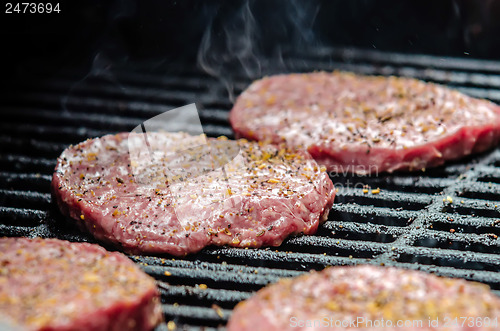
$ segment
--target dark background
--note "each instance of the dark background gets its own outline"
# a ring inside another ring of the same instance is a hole
[[[149,67],[178,67],[179,62],[195,65],[208,64],[209,69],[226,62],[243,61],[247,66],[257,65],[262,57],[281,58],[296,54],[313,53],[329,47],[348,46],[389,51],[491,59],[500,59],[500,3],[493,1],[331,1],[289,1],[283,0],[261,1],[99,1],[60,1],[60,14],[5,14],[5,6],[1,9],[0,24],[2,79],[21,78],[27,73],[42,68],[47,68],[47,72],[62,70],[67,67],[77,66],[90,68],[97,65],[134,64]]]

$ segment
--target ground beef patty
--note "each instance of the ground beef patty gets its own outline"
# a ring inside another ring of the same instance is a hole
[[[207,140],[211,147],[198,149],[206,141],[204,136],[192,136],[182,133],[149,133],[146,141],[143,134],[129,134],[123,133],[89,140],[66,149],[59,158],[52,182],[53,194],[62,212],[77,220],[78,224],[100,240],[116,244],[126,251],[136,253],[165,253],[180,255],[196,252],[208,245],[228,245],[236,247],[259,247],[264,245],[277,246],[289,235],[301,233],[310,234],[315,232],[320,222],[325,221],[334,199],[335,189],[326,172],[306,153],[293,153],[270,145],[264,146],[242,140],[236,142],[221,138]],[[214,165],[227,149],[236,147],[239,153],[223,167]],[[135,158],[130,157],[129,146],[133,154],[139,151]]]
[[[293,279],[284,279],[259,291],[255,296],[237,305],[228,324],[227,331],[264,330],[293,330],[297,329],[318,330],[453,330],[497,330],[500,316],[500,299],[491,292],[488,286],[459,279],[443,278],[417,271],[385,267],[365,266],[356,267],[331,267],[319,272],[315,272]]]
[[[11,324],[25,330],[83,331],[138,330],[150,330],[162,320],[161,309],[158,292],[153,279],[141,271],[135,264],[122,254],[109,252],[97,245],[85,243],[75,243],[54,239],[0,238],[0,324]]]
[[[331,171],[365,174],[401,170],[419,170],[440,165],[449,160],[457,159],[469,154],[483,151],[497,144],[500,138],[500,108],[491,102],[472,98],[445,87],[408,78],[365,76],[342,72],[317,72],[306,74],[292,74],[267,77],[255,82],[239,96],[230,115],[230,121],[237,136],[260,140],[269,140],[275,143],[285,141],[290,147],[307,149],[316,160]]]

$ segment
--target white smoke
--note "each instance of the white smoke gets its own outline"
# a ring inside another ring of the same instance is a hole
[[[278,9],[273,1],[274,7],[263,2],[247,0],[238,8],[228,12],[219,7],[206,30],[202,39],[198,53],[198,64],[201,69],[220,80],[226,87],[231,101],[234,101],[234,82],[242,78],[253,80],[265,75],[294,71],[294,62],[288,59],[289,55],[303,53],[318,47],[320,43],[313,28],[316,17],[320,9],[319,1],[280,1]]]

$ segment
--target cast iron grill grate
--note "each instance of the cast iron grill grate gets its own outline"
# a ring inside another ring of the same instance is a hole
[[[320,270],[328,265],[346,265],[363,263],[391,265],[483,282],[500,292],[500,201],[500,148],[486,153],[421,173],[369,176],[338,175],[331,178],[340,189],[328,220],[315,235],[292,238],[279,247],[260,249],[209,248],[186,258],[131,256],[147,272],[158,280],[166,321],[174,321],[179,328],[215,328],[225,324],[235,304],[247,298],[255,291],[281,277],[292,277],[312,269]],[[194,102],[201,106],[201,119],[206,133],[212,136],[225,135],[233,137],[227,118],[231,104],[224,86],[215,79],[192,69],[173,74],[118,70],[103,75],[68,73],[44,81],[26,80],[14,86],[4,86],[5,95],[0,106],[2,117],[0,128],[0,235],[55,237],[76,241],[94,241],[71,227],[52,205],[49,186],[56,159],[65,147],[95,136],[130,130],[143,121],[167,110]],[[488,98],[500,104],[500,62],[398,54],[346,49],[330,50],[289,61],[294,71],[329,70],[351,70],[359,73],[408,76],[449,85],[473,96]],[[239,94],[250,82],[247,77],[235,81],[235,93]],[[363,184],[371,188],[363,192]]]

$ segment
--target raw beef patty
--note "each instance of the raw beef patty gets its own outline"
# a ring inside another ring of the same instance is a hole
[[[227,331],[264,330],[273,330],[277,331],[302,329],[309,330],[448,330],[498,330],[500,311],[500,299],[490,291],[489,286],[460,279],[444,278],[418,271],[364,265],[355,267],[331,267],[319,272],[313,272],[294,279],[284,279],[259,291],[251,298],[237,305],[228,324]]]
[[[95,331],[117,331],[126,330],[143,331],[152,330],[162,319],[160,302],[154,279],[150,277],[124,255],[107,251],[98,245],[85,243],[72,243],[56,239],[0,238],[0,325],[12,325],[14,330]]]
[[[99,240],[112,243],[130,253],[168,253],[174,255],[183,255],[196,252],[209,245],[226,245],[237,247],[277,246],[289,235],[302,233],[311,235],[326,218],[334,200],[335,190],[326,172],[306,153],[291,153],[287,150],[244,140],[232,141],[178,133],[148,133],[147,142],[142,134],[130,134],[123,133],[89,140],[66,149],[59,158],[52,182],[53,194],[62,212],[76,220],[79,226],[87,230]],[[227,162],[219,161],[229,155]],[[233,155],[227,151],[236,151]]]
[[[500,107],[488,101],[476,99],[442,86],[408,78],[365,76],[342,72],[317,72],[306,74],[292,74],[267,77],[254,82],[238,98],[230,114],[230,122],[237,136],[263,141],[286,142],[290,147],[308,150],[318,163],[327,167],[329,171],[364,174],[405,170],[420,170],[440,165],[449,160],[458,159],[469,154],[484,151],[497,144],[500,138]]]

